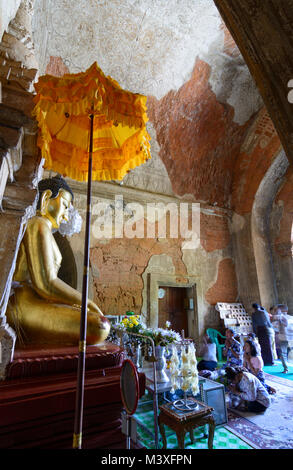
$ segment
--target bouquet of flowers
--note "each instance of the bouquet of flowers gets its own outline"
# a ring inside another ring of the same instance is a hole
[[[176,332],[169,327],[171,326],[170,322],[166,322],[166,328],[147,328],[140,319],[140,315],[133,315],[129,316],[125,316],[118,325],[114,327],[123,332],[128,333],[137,333],[141,335],[146,337],[150,337],[154,342],[155,346],[167,346],[173,343],[181,341],[181,337],[179,333]]]
[[[126,332],[133,333],[140,333],[141,335],[141,330],[143,329],[143,325],[141,324],[139,315],[133,315],[131,316],[126,316],[121,320],[120,325],[120,329],[122,329]],[[118,327],[119,329],[119,324]]]
[[[153,339],[155,347],[156,346],[160,346],[164,347],[176,342],[180,342],[181,338],[180,334],[171,329],[170,329],[168,325],[166,329],[162,328],[145,328],[142,333],[145,336],[147,336]]]

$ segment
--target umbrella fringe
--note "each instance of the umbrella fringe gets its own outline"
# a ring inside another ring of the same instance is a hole
[[[41,112],[46,113],[53,108],[54,112],[59,116],[63,114],[78,116],[82,115],[87,116],[91,113],[91,102],[87,99],[81,100],[75,103],[53,103],[52,101],[41,99],[36,105],[33,111],[33,115],[39,120],[38,116]],[[129,114],[124,114],[117,109],[113,109],[110,105],[99,105],[99,114],[105,114],[109,120],[114,122],[123,126],[133,127],[138,129],[143,127],[148,120],[146,113],[144,113],[141,117]]]

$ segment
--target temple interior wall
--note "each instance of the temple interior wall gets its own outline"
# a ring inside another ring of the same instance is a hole
[[[243,302],[249,312],[253,301],[261,302],[261,271],[257,268],[255,242],[253,227],[253,209],[258,189],[281,149],[280,140],[233,40],[209,2],[216,19],[219,42],[217,52],[230,59],[223,63],[216,60],[215,51],[204,55],[205,43],[192,56],[189,43],[188,73],[172,82],[170,76],[157,88],[158,82],[143,81],[148,99],[149,117],[148,130],[152,138],[152,160],[142,167],[134,170],[125,177],[123,185],[95,183],[93,194],[93,207],[102,200],[113,200],[117,194],[122,194],[126,202],[157,203],[200,202],[200,243],[193,250],[182,250],[182,239],[156,237],[152,238],[96,238],[95,225],[97,214],[93,213],[91,245],[90,295],[100,306],[105,314],[123,314],[128,310],[142,314],[151,326],[158,325],[158,289],[159,285],[186,287],[187,295],[194,298],[194,310],[188,310],[189,335],[197,339],[208,326],[219,327],[219,319],[214,307],[217,302]],[[52,57],[50,51],[51,43],[42,43],[46,53],[41,55],[38,43],[38,63],[34,57],[31,23],[33,17],[35,39],[42,33],[42,26],[32,14],[33,1],[25,0],[0,0],[1,23],[0,28],[0,76],[2,104],[15,108],[20,114],[15,115],[17,131],[10,134],[2,132],[5,145],[1,144],[0,194],[2,198],[0,259],[2,268],[0,326],[6,336],[9,326],[5,321],[5,308],[10,290],[15,260],[27,218],[33,215],[36,199],[36,185],[42,174],[42,168],[36,144],[36,125],[28,119],[33,107],[32,92],[38,69],[59,75],[73,67],[73,61],[66,64],[63,51]],[[289,312],[293,313],[292,282],[293,278],[292,257],[292,170],[289,169],[281,178],[277,171],[269,183],[279,189],[270,202],[271,206],[259,219],[266,222],[266,244],[271,256],[272,276],[265,290],[275,290],[274,301],[288,303]],[[68,239],[75,263],[77,288],[81,291],[84,231]],[[83,218],[85,214],[85,188],[73,182],[76,206]],[[234,87],[230,96],[227,85],[241,68],[245,71],[244,88]],[[37,1],[37,11],[40,15],[46,2]],[[229,78],[224,88],[219,85],[223,77]],[[4,129],[8,122],[0,122]],[[246,90],[251,90],[248,101]],[[61,16],[57,23],[62,26]],[[236,88],[241,90],[237,97]]]
[[[143,192],[139,192],[117,185],[100,184],[97,189],[93,188],[90,269],[90,295],[97,303],[105,314],[118,315],[124,314],[129,310],[141,315],[150,326],[158,326],[158,285],[196,287],[196,295],[194,311],[188,312],[190,327],[190,335],[195,338],[202,334],[206,327],[219,327],[218,315],[213,308],[218,301],[236,301],[238,297],[237,278],[235,270],[229,226],[229,212],[218,209],[202,207],[200,214],[200,240],[197,247],[192,249],[183,249],[184,238],[171,238],[168,232],[168,216],[166,237],[147,238],[147,216],[140,220],[145,233],[139,238],[115,238],[115,233],[111,232],[109,238],[97,238],[97,216],[96,208],[98,203],[109,200],[113,203],[115,195],[121,195],[126,204],[134,202],[140,203],[147,215],[147,203],[160,202],[164,204],[180,204],[184,200]],[[80,234],[73,235],[69,240],[76,261],[78,273],[82,273],[83,259],[84,225]],[[86,195],[83,188],[73,182],[75,193],[75,206],[84,220]],[[150,306],[148,311],[147,277],[150,273]],[[78,274],[78,286],[81,287],[82,278]],[[191,207],[190,201],[185,202]],[[115,220],[113,216],[113,229]]]
[[[276,288],[278,295],[278,302],[288,304],[289,312],[293,315],[293,294],[292,290],[293,270],[293,256],[292,245],[293,241],[292,232],[293,216],[292,173],[292,169],[288,168],[284,181],[273,203],[270,222],[270,238],[272,246],[272,253],[274,269]]]

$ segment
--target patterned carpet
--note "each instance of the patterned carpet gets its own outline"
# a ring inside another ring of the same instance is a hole
[[[273,386],[277,390],[277,394],[273,396],[271,406],[267,409],[265,413],[257,415],[250,413],[246,413],[233,410],[228,410],[229,421],[227,429],[246,440],[255,448],[264,449],[293,449],[293,382],[285,378],[266,374],[266,379],[267,383]]]

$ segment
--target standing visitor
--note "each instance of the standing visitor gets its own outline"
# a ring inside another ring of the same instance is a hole
[[[275,343],[277,355],[277,358],[281,359],[281,354],[279,340],[279,321],[277,315],[274,315],[277,313],[278,307],[276,306],[270,308],[270,317],[273,328],[275,332]]]
[[[274,319],[274,326],[277,322],[277,341],[279,349],[280,358],[283,366],[283,373],[286,374],[288,373],[288,363],[287,365],[289,343],[292,344],[293,340],[293,332],[291,328],[289,328],[288,316],[287,313],[288,309],[286,305],[280,304],[275,308]]]
[[[253,308],[252,319],[252,327],[254,332],[258,338],[261,349],[261,354],[265,365],[274,365],[274,357],[273,348],[275,340],[275,333],[272,325],[270,319],[268,312],[262,307],[258,303],[251,304]]]

